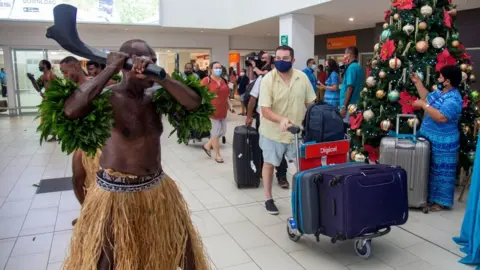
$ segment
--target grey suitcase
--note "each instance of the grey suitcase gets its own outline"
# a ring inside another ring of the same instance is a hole
[[[384,164],[399,166],[407,171],[408,181],[408,198],[409,206],[413,208],[423,208],[424,213],[428,212],[427,202],[428,198],[429,169],[430,167],[430,143],[423,138],[419,138],[414,141],[409,139],[394,137],[384,137],[380,143],[380,154],[379,163]],[[401,114],[397,115],[396,128],[396,134],[399,134],[399,126],[400,118],[418,118],[414,115]],[[416,138],[416,127],[414,124],[414,135]]]

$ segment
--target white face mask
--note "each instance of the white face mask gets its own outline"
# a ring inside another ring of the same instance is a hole
[[[316,70],[317,66],[314,64],[312,64],[311,67],[312,70]]]
[[[241,72],[243,73],[240,73],[240,76],[245,76],[245,73]]]

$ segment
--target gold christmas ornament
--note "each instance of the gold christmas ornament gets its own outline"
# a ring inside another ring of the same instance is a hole
[[[380,48],[380,44],[378,42],[376,45],[375,43],[374,50],[376,52],[378,52]]]
[[[384,23],[383,28],[386,29],[390,26],[389,25],[388,23]]]
[[[365,97],[367,95],[368,91],[368,90],[369,89],[365,88],[360,92],[360,96],[363,97]]]
[[[392,58],[389,62],[389,65],[391,69],[395,70],[400,68],[402,64],[401,60],[395,57],[396,58]]]
[[[463,72],[462,73],[462,82],[465,82],[468,78],[468,77],[467,73]]]
[[[378,64],[378,60],[372,60],[372,67],[374,67],[375,68]]]
[[[451,9],[448,13],[453,16],[456,16],[457,14],[457,10],[455,9]]]
[[[428,26],[426,22],[421,22],[420,24],[419,22],[418,28],[421,30],[426,30]]]
[[[468,70],[468,65],[464,63],[460,65],[461,70],[465,72]]]
[[[432,15],[433,11],[432,7],[428,5],[426,5],[421,8],[421,13],[424,17],[428,17]]]
[[[473,74],[470,75],[470,80],[472,83],[476,82],[476,76]]]
[[[425,53],[428,49],[428,43],[425,41],[420,41],[416,43],[416,49],[418,53]]]
[[[376,98],[378,99],[382,99],[384,98],[386,94],[384,90],[377,90],[376,93]]]
[[[356,135],[360,137],[361,135],[362,137],[362,130],[361,129],[357,129],[356,131]]]
[[[473,70],[473,68],[470,64],[467,69],[468,72],[472,72]]]
[[[353,114],[357,112],[357,108],[358,109],[356,104],[350,104],[348,107],[348,112],[349,114]]]
[[[383,79],[387,77],[387,73],[386,72],[382,70],[382,71],[379,72],[379,76],[382,80]]]
[[[418,127],[420,122],[417,118],[411,118],[407,120],[408,125],[412,128],[415,126]]]
[[[394,14],[393,18],[395,19],[393,20],[397,20],[401,17],[400,16],[397,12],[396,14]]]
[[[350,154],[350,158],[353,162],[355,160],[355,156],[359,153],[355,150],[353,150]]]
[[[392,124],[390,120],[383,120],[380,125],[380,128],[384,131],[386,132],[390,130],[392,126]]]
[[[452,40],[452,47],[456,47],[455,48],[459,46],[460,44],[458,40],[454,40],[453,42]]]
[[[463,127],[462,125],[462,132],[466,135],[470,133],[471,129],[468,125],[464,125]]]

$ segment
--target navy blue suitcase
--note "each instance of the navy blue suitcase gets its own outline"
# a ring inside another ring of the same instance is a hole
[[[349,163],[314,169],[297,173],[294,177],[294,182],[292,196],[292,203],[295,225],[300,233],[305,234],[325,235],[331,237],[332,241],[352,239],[371,234],[375,234],[384,229],[388,229],[392,226],[398,226],[406,223],[408,219],[407,175],[404,169],[387,165],[371,165],[359,163]]]

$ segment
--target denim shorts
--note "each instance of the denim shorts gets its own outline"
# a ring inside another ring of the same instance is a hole
[[[260,136],[260,140],[259,142],[261,150],[262,148],[264,162],[272,165],[276,167],[280,166],[282,160],[284,155],[289,162],[294,160],[296,153],[295,144],[287,144],[274,141],[267,138],[261,135]]]

